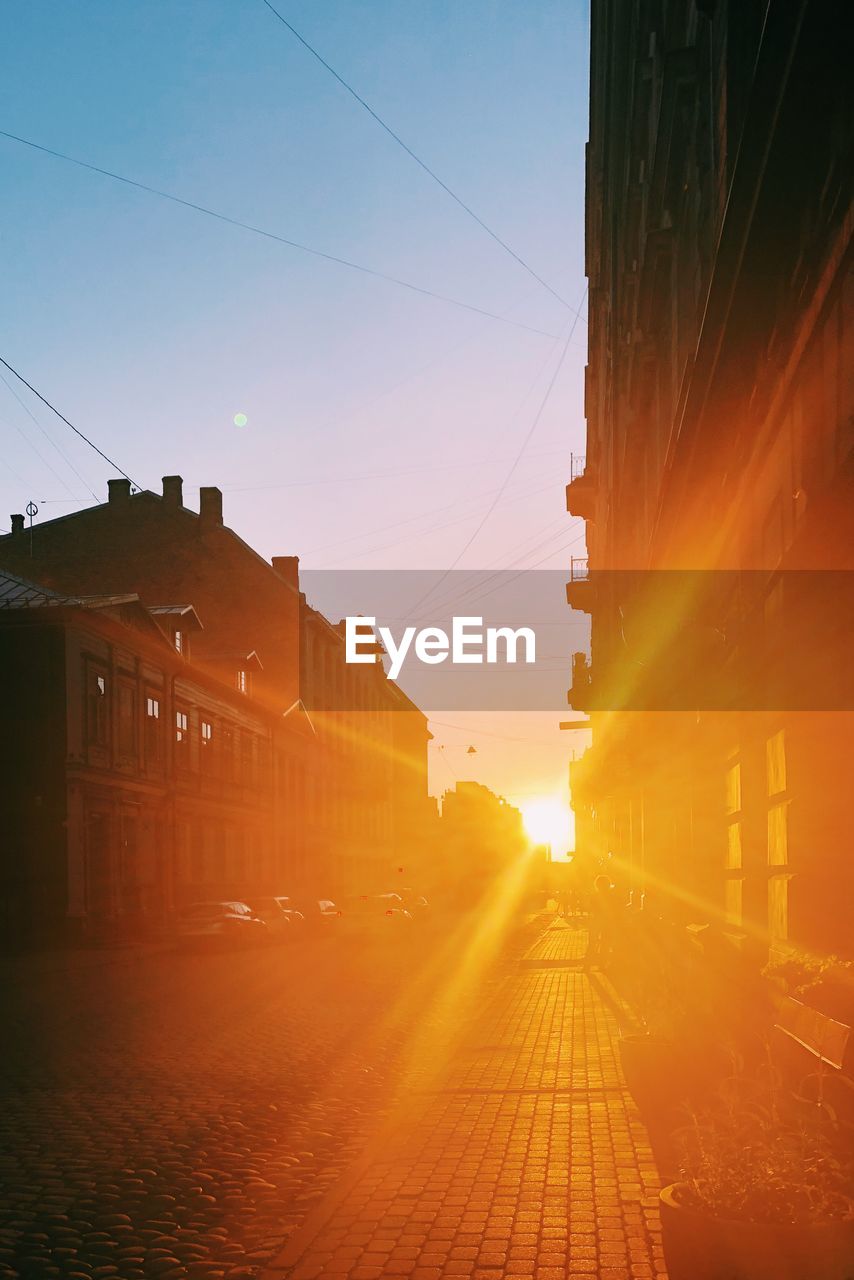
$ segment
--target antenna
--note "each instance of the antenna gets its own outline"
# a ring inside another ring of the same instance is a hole
[[[25,509],[30,522],[29,528],[30,530],[30,554],[32,559],[33,553],[33,519],[38,513],[38,505],[30,499]]]

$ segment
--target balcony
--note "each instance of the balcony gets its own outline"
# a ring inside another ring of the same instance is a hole
[[[587,558],[572,557],[570,561],[570,578],[566,585],[566,597],[568,605],[572,608],[584,612],[591,613],[593,608],[594,587],[590,577]]]
[[[595,516],[596,485],[592,474],[586,470],[586,461],[585,456],[570,454],[570,480],[566,487],[566,507],[569,514],[591,522]]]
[[[590,711],[591,691],[591,668],[587,656],[584,652],[575,652],[572,657],[572,684],[567,693],[568,704],[575,710],[586,713]]]

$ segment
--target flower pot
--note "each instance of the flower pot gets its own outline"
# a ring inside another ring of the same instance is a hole
[[[741,1222],[716,1217],[684,1204],[683,1184],[676,1183],[663,1189],[660,1194],[663,1245],[669,1280],[854,1280],[854,1220],[799,1225]]]
[[[621,1064],[627,1087],[638,1107],[647,1116],[659,1113],[668,1113],[683,1102],[687,1093],[680,1078],[681,1056],[674,1041],[662,1036],[647,1034],[631,1034],[621,1038],[619,1042]]]
[[[690,1091],[677,1045],[663,1036],[636,1034],[623,1037],[619,1042],[621,1063],[627,1087],[645,1122],[656,1163],[662,1177],[676,1177],[677,1163],[672,1134],[686,1123],[686,1109]]]

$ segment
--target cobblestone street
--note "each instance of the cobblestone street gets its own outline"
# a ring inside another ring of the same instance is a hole
[[[595,1276],[603,1280],[665,1278],[658,1215],[659,1180],[643,1125],[621,1082],[617,1052],[617,1023],[596,982],[578,967],[586,935],[557,919],[520,958],[508,958],[498,987],[441,1074],[407,1095],[376,1144],[265,1273],[265,1280],[311,1280],[328,1275],[370,1280],[396,1275],[428,1280],[459,1275],[488,1280],[514,1276],[553,1280],[568,1276]]]
[[[393,957],[322,939],[290,948],[226,954],[134,953],[106,957],[79,955],[45,964],[39,956],[5,962],[2,984],[4,1047],[0,1077],[0,1276],[167,1278],[252,1274],[278,1248],[361,1146],[386,1097],[390,1065],[416,1014],[400,995],[430,981],[409,948],[396,949]]]
[[[597,1275],[605,1279],[664,1276],[657,1235],[657,1175],[643,1128],[619,1080],[616,1018],[580,964],[586,935],[549,915],[502,939],[498,956],[473,966],[463,946],[456,975],[445,943],[377,955],[325,940],[292,950],[231,955],[152,955],[39,973],[13,972],[6,982],[7,1051],[2,1066],[0,1276],[102,1280],[265,1275],[266,1280],[308,1280],[328,1274],[370,1280],[390,1275],[475,1277]]]

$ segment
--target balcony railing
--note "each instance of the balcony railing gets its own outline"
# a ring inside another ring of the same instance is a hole
[[[589,577],[589,562],[587,557],[580,558],[576,557],[571,557],[570,562],[570,582],[576,582],[587,581]]]
[[[572,684],[567,693],[567,701],[575,710],[585,713],[590,710],[591,684],[591,667],[585,652],[577,652],[572,655]]]
[[[570,476],[566,488],[566,504],[569,514],[588,520],[595,519],[597,491],[594,474],[588,471],[586,465],[586,455],[570,454]]]

